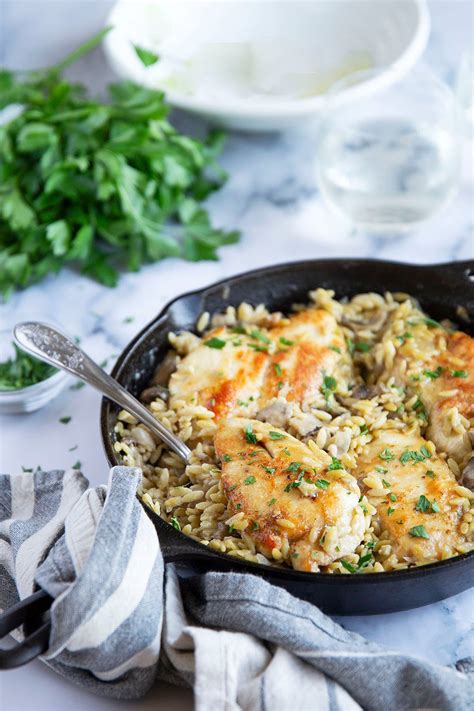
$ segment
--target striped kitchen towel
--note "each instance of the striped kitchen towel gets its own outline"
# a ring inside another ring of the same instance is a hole
[[[109,486],[89,490],[87,481],[78,470],[26,473],[0,477],[0,606],[2,611],[40,587],[52,596],[50,645],[42,660],[67,678],[95,692],[117,698],[136,698],[146,693],[157,677],[193,686],[198,711],[287,709],[336,711],[425,708],[458,711],[473,708],[474,688],[470,663],[465,660],[462,672],[385,649],[345,630],[313,606],[252,575],[213,573],[187,577],[170,564],[165,570],[156,531],[135,495],[140,475],[138,470],[118,466],[111,470]]]

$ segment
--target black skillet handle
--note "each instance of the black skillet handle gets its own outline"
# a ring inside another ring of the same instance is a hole
[[[48,647],[51,627],[49,619],[46,619],[46,614],[50,609],[53,599],[44,591],[40,590],[5,611],[0,617],[0,639],[4,637],[17,628],[24,624],[25,640],[8,649],[0,649],[0,670],[5,670],[21,666],[26,664],[45,652]]]

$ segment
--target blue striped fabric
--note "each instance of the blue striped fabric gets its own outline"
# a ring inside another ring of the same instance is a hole
[[[209,573],[199,576],[180,576],[171,564],[165,570],[156,531],[135,495],[141,471],[124,467],[112,468],[108,487],[89,489],[87,481],[78,470],[26,473],[0,477],[0,609],[5,609],[41,587],[54,598],[51,614],[52,627],[49,648],[42,660],[68,679],[99,694],[120,698],[137,698],[145,694],[157,677],[194,686],[197,710],[259,709],[312,709],[328,711],[429,708],[456,711],[473,708],[474,686],[470,660],[463,660],[462,672],[387,650],[343,629],[313,606],[254,576],[229,573]]]

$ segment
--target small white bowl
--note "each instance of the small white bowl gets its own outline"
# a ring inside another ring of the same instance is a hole
[[[244,130],[285,130],[314,120],[328,104],[326,92],[335,81],[355,71],[366,69],[382,69],[375,78],[331,99],[331,105],[342,105],[385,87],[402,77],[416,62],[426,46],[430,24],[425,0],[255,0],[242,0],[238,2],[193,0],[119,0],[110,14],[109,22],[114,28],[105,39],[105,50],[111,65],[118,75],[144,85],[165,90],[170,105],[200,116],[219,126]],[[134,45],[156,52],[161,57],[155,65],[145,67],[136,54]]]
[[[0,390],[0,414],[20,414],[32,412],[44,406],[56,397],[64,388],[70,377],[65,371],[59,370],[44,380],[24,388],[12,390]],[[2,360],[10,356],[10,352],[7,347],[9,341],[13,344],[14,340],[13,335],[11,330],[7,330],[0,333],[0,342],[2,345]],[[15,354],[12,346],[11,351],[11,355]]]

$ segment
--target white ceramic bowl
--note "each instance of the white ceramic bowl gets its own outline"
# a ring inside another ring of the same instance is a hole
[[[149,86],[164,89],[171,105],[198,115],[220,126],[245,130],[283,130],[314,120],[328,102],[326,92],[334,82],[353,71],[384,68],[376,77],[331,99],[341,105],[384,87],[402,77],[423,53],[429,33],[429,16],[425,0],[148,0],[119,0],[111,12],[109,22],[114,28],[105,39],[105,51],[113,68],[119,76]],[[134,44],[160,54],[160,61],[146,68],[135,53]]]

